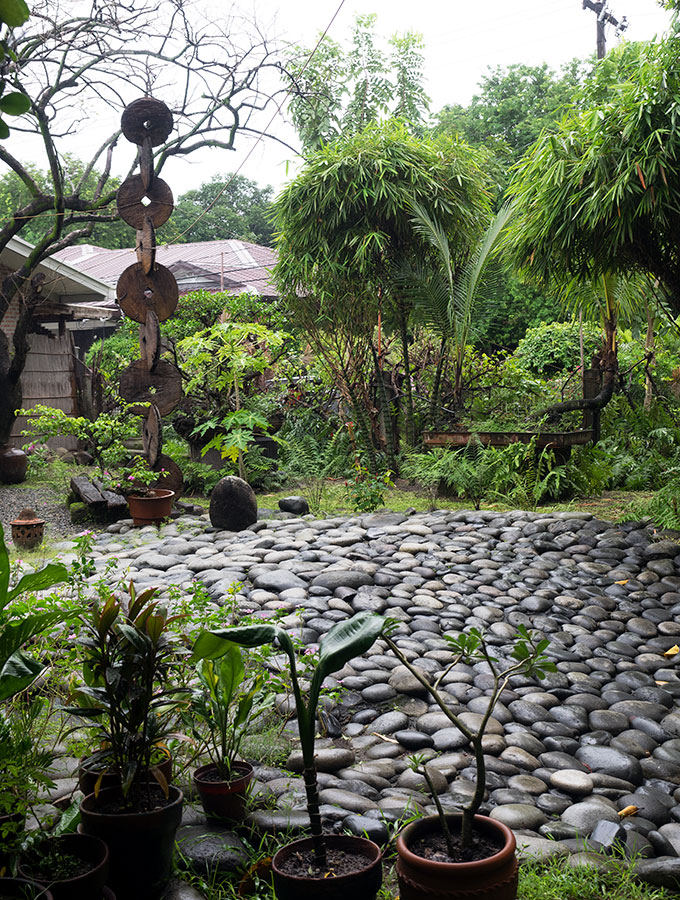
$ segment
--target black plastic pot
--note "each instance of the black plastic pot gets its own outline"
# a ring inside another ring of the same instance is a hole
[[[178,788],[170,786],[169,801],[165,802],[163,793],[157,785],[148,786],[159,806],[147,812],[121,811],[110,811],[111,804],[120,799],[120,792],[116,789],[107,789],[100,792],[98,797],[91,793],[81,802],[81,832],[102,838],[109,847],[110,859],[109,885],[121,899],[154,900],[160,897],[171,875],[176,831],[181,821],[183,796]]]
[[[85,834],[66,834],[45,839],[44,844],[47,850],[77,858],[92,866],[88,872],[72,878],[58,878],[56,873],[49,877],[44,877],[50,873],[44,872],[44,861],[43,845],[20,854],[16,873],[21,877],[35,882],[50,890],[55,900],[100,900],[109,873],[109,853],[107,845],[99,838]]]
[[[296,854],[308,852],[313,848],[312,838],[305,838],[284,846],[275,855],[272,861],[272,871],[277,900],[374,900],[382,884],[382,851],[376,844],[364,838],[345,835],[324,835],[328,849],[342,850],[351,855],[364,856],[365,864],[358,871],[345,875],[318,878],[286,874],[282,870],[282,866],[288,858]]]
[[[234,822],[241,821],[245,818],[248,786],[253,776],[253,767],[247,762],[235,762],[231,768],[232,776],[231,781],[219,781],[205,777],[216,772],[216,765],[210,764],[200,767],[194,772],[193,780],[207,818],[212,821],[223,822]]]
[[[53,894],[40,885],[23,879],[13,878],[0,878],[0,900],[5,900],[5,898],[17,898],[17,900],[54,900]]]
[[[80,760],[78,771],[79,788],[85,796],[95,791],[98,780],[101,776],[100,790],[111,788],[121,788],[121,778],[119,773],[113,770],[105,770],[102,776],[102,769],[89,757],[85,757]],[[169,752],[163,751],[166,755],[164,760],[158,764],[158,768],[165,778],[168,784],[172,781],[173,769],[173,759]]]

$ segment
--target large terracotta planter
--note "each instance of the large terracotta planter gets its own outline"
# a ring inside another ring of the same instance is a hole
[[[127,500],[134,527],[157,523],[171,514],[175,491],[157,488],[151,489],[148,496],[134,495],[128,495]]]
[[[81,832],[99,837],[108,845],[110,856],[110,869],[109,884],[121,900],[159,900],[171,875],[176,832],[181,820],[183,796],[178,788],[170,786],[169,803],[146,812],[106,812],[107,803],[112,799],[121,796],[117,789],[107,789],[95,797],[93,793],[84,798],[81,804]],[[156,785],[152,790],[161,797],[162,793]]]
[[[518,865],[515,854],[516,844],[514,834],[505,824],[478,814],[475,818],[475,831],[490,834],[496,834],[503,843],[502,848],[492,856],[478,861],[462,863],[449,863],[432,861],[416,855],[409,848],[416,839],[426,834],[440,831],[439,819],[435,815],[417,820],[406,826],[397,838],[397,872],[401,900],[507,900],[513,900],[517,897]],[[460,814],[446,816],[453,831],[460,829]]]
[[[51,874],[47,871],[39,850],[29,850],[20,854],[17,870],[19,876],[37,883],[50,890],[55,900],[99,900],[102,896],[109,870],[109,853],[107,845],[101,840],[91,835],[73,833],[46,839],[47,849],[56,854],[62,854],[74,857],[90,865],[90,870],[80,875],[69,878],[60,877],[58,871]]]
[[[216,765],[210,764],[200,767],[194,772],[193,780],[207,818],[212,821],[223,822],[233,822],[242,821],[245,817],[246,812],[247,790],[253,776],[253,767],[248,762],[235,762],[231,770],[233,776],[230,781],[216,781],[205,777],[216,772]]]
[[[374,900],[382,884],[382,852],[376,844],[364,838],[342,835],[325,835],[326,846],[365,856],[365,865],[356,872],[345,875],[317,878],[305,876],[297,876],[284,873],[281,868],[286,859],[299,853],[308,851],[314,846],[311,837],[295,841],[281,848],[274,856],[272,862],[272,871],[277,900]]]
[[[26,478],[28,463],[28,458],[26,453],[19,449],[5,445],[0,447],[0,482],[7,484],[14,484],[23,482]]]

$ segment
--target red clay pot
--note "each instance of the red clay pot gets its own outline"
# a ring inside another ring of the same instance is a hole
[[[382,884],[382,850],[374,843],[364,838],[345,835],[323,835],[328,847],[342,850],[364,856],[366,861],[365,866],[356,872],[335,877],[316,878],[291,875],[281,871],[281,866],[288,857],[297,853],[308,851],[314,846],[311,837],[295,841],[281,848],[274,856],[272,862],[272,871],[277,900],[374,900]]]
[[[497,834],[504,842],[502,849],[492,856],[482,860],[464,863],[446,863],[429,860],[412,853],[409,847],[416,839],[428,833],[439,832],[440,826],[438,816],[432,816],[416,820],[404,828],[397,838],[397,871],[401,900],[507,900],[513,900],[517,897],[518,865],[515,854],[516,844],[514,834],[505,824],[487,817],[476,815],[474,827],[475,831]],[[461,816],[454,814],[446,817],[452,829],[459,829]]]
[[[175,495],[174,491],[158,488],[151,490],[148,496],[129,495],[127,499],[134,526],[141,526],[155,523],[170,515]]]
[[[232,767],[233,778],[229,781],[222,781],[206,780],[205,775],[216,771],[216,766],[212,763],[198,768],[194,773],[193,780],[207,818],[212,821],[242,821],[246,814],[247,789],[252,779],[254,771],[252,765],[246,762],[235,762]]]

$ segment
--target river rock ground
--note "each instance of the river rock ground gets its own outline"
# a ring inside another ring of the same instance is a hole
[[[488,791],[481,811],[511,826],[525,855],[571,854],[571,861],[600,864],[614,843],[631,857],[641,878],[677,889],[680,885],[680,682],[674,646],[680,642],[680,543],[658,536],[645,522],[614,525],[580,513],[438,511],[410,516],[386,512],[347,518],[269,518],[238,534],[214,530],[206,517],[183,517],[160,528],[133,529],[122,521],[97,536],[94,551],[98,574],[113,583],[130,576],[138,586],[157,585],[169,601],[200,581],[218,606],[233,595],[224,610],[275,620],[305,646],[313,647],[334,624],[364,609],[397,619],[396,642],[408,659],[430,676],[439,676],[454,658],[446,637],[474,626],[485,630],[490,647],[502,663],[509,658],[517,625],[525,625],[551,641],[547,652],[558,668],[543,680],[515,676],[499,701],[485,737]],[[435,811],[421,777],[410,769],[408,759],[415,752],[425,758],[444,809],[457,810],[472,795],[475,766],[464,739],[380,640],[365,655],[350,662],[327,683],[334,697],[318,744],[322,813],[327,827],[386,839],[390,824],[414,813]],[[285,770],[262,766],[256,769],[256,797],[268,801],[250,817],[261,830],[298,829],[307,822],[299,754],[293,753]],[[441,686],[452,708],[473,726],[486,708],[492,684],[488,664],[457,665],[445,674]],[[184,833],[189,856],[212,835],[195,811],[187,814]],[[243,850],[234,834],[223,865],[227,870],[243,861]]]

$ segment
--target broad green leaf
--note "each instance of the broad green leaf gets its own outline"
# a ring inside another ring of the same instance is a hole
[[[16,92],[4,95],[0,99],[0,110],[9,115],[18,116],[28,111],[31,105],[30,100],[26,95]]]
[[[21,26],[28,20],[30,13],[27,4],[22,0],[0,0],[0,20],[11,28]]]
[[[29,592],[37,592],[47,590],[56,584],[65,582],[68,577],[68,570],[62,563],[50,563],[38,572],[28,573],[21,578],[15,588],[10,591],[8,595],[9,602],[21,594]]]
[[[5,701],[30,686],[45,668],[44,664],[27,655],[22,651],[18,651],[8,658],[0,669],[0,702]]]
[[[366,652],[380,635],[384,625],[384,618],[368,612],[360,612],[348,620],[339,622],[328,631],[321,643],[319,661],[313,676],[310,692],[310,710],[315,708],[318,693],[325,678],[342,667],[350,660]]]

